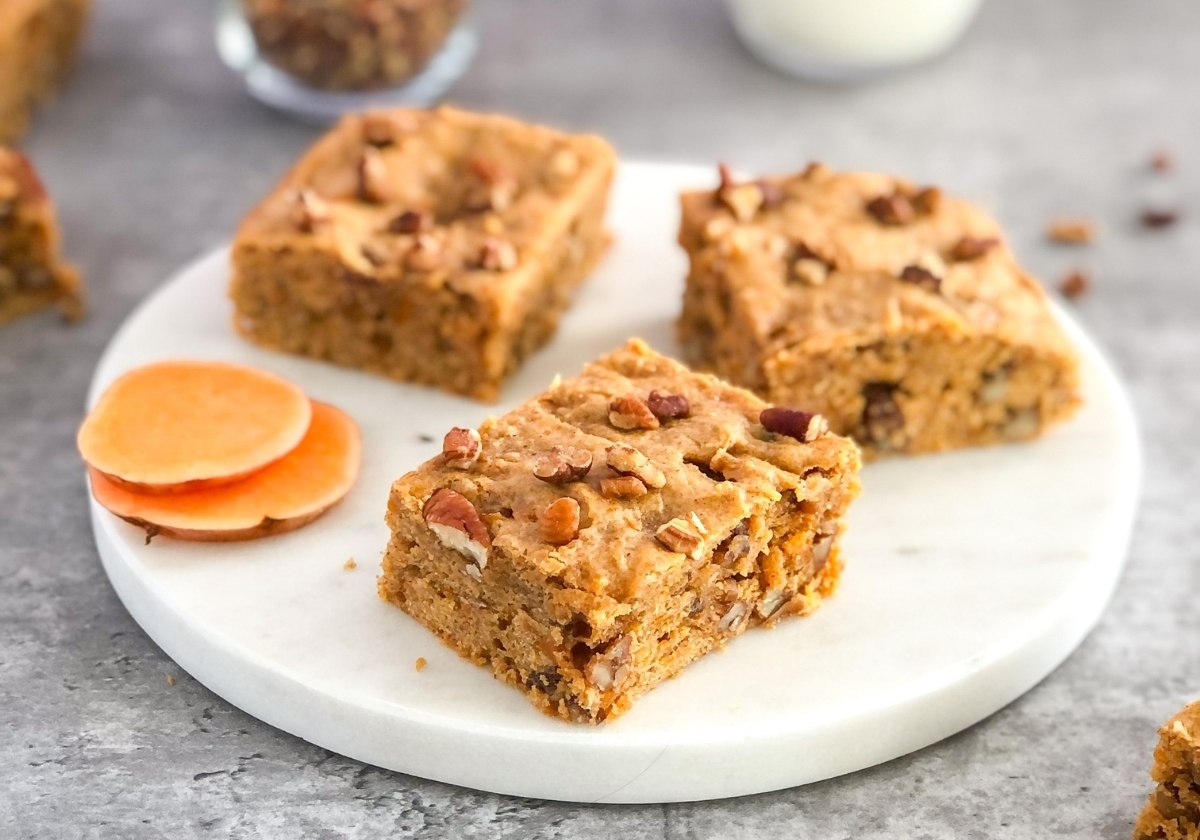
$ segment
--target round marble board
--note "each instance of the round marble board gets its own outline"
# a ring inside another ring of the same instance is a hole
[[[91,397],[127,368],[166,357],[221,358],[269,368],[300,383],[313,397],[342,407],[361,423],[365,455],[361,478],[341,505],[294,534],[235,544],[193,544],[161,538],[146,546],[143,532],[92,506],[95,537],[107,575],[130,613],[165,652],[216,694],[273,726],[355,759],[423,777],[501,793],[553,799],[615,803],[685,801],[735,796],[809,783],[880,763],[951,736],[1015,700],[1064,660],[1097,621],[1119,575],[1127,547],[1140,475],[1140,453],[1129,401],[1096,346],[1065,314],[1061,318],[1083,354],[1086,404],[1078,416],[1035,443],[888,461],[867,466],[844,546],[846,567],[839,592],[810,617],[747,633],[643,697],[620,719],[598,727],[571,725],[541,715],[520,694],[446,648],[421,626],[375,595],[377,565],[389,535],[382,518],[391,481],[438,451],[442,433],[515,405],[635,334],[670,354],[686,261],[674,242],[678,190],[712,182],[712,172],[693,167],[626,163],[615,182],[611,219],[616,245],[587,283],[550,344],[527,362],[496,407],[256,348],[234,336],[227,294],[228,252],[222,248],[185,269],[142,304],[114,338],[96,370]]]

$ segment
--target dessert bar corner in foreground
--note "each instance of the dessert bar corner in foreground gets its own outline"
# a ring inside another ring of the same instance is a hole
[[[445,436],[444,453],[394,482],[386,517],[392,533],[379,583],[380,596],[397,605],[469,660],[489,667],[546,713],[572,721],[598,723],[626,711],[635,698],[751,626],[810,612],[835,588],[841,563],[839,540],[847,507],[858,492],[859,451],[851,440],[827,432],[822,418],[802,411],[770,407],[746,391],[687,369],[635,340],[477,430],[454,429]]]

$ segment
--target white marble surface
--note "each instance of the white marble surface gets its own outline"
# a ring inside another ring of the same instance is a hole
[[[1146,483],[1129,563],[1102,623],[1064,665],[1023,698],[951,740],[873,769],[819,784],[725,802],[628,807],[562,805],[484,794],[368,768],[263,726],[186,678],[129,619],[104,579],[91,539],[84,485],[71,444],[95,361],[123,317],[176,267],[219,244],[314,134],[260,109],[221,67],[209,37],[210,5],[196,0],[99,0],[98,17],[73,86],[40,120],[28,143],[61,207],[68,248],[92,281],[93,316],[75,329],[38,317],[0,329],[0,784],[0,837],[305,837],[702,838],[749,837],[1126,838],[1146,791],[1155,727],[1200,691],[1200,525],[1200,390],[1192,371],[1200,351],[1200,165],[1197,161],[1200,8],[1191,0],[1158,0],[1133,12],[1127,0],[993,0],[957,49],[937,63],[870,85],[835,87],[802,84],[766,71],[742,51],[715,0],[482,0],[485,41],[478,63],[455,94],[458,102],[604,132],[626,155],[729,162],[750,169],[789,169],[807,158],[908,173],[982,200],[1002,218],[1028,267],[1051,281],[1076,264],[1095,272],[1095,291],[1074,308],[1108,352],[1132,389],[1147,454]],[[1040,238],[1045,220],[1060,212],[1089,215],[1102,224],[1102,238],[1087,250],[1053,247]],[[1174,229],[1147,233],[1135,221],[1144,201],[1181,203],[1186,215]],[[1175,151],[1179,168],[1159,177],[1146,172],[1146,158],[1162,145]]]
[[[961,731],[1024,693],[1071,652],[1098,618],[1123,567],[1142,465],[1131,408],[1096,347],[1072,326],[1084,355],[1085,409],[1038,442],[871,465],[863,473],[864,492],[851,511],[845,545],[848,563],[839,592],[812,617],[745,635],[648,694],[623,718],[599,728],[574,726],[546,717],[484,670],[465,661],[375,594],[376,563],[389,535],[381,517],[391,482],[436,451],[443,430],[513,406],[637,333],[674,355],[673,323],[679,308],[683,259],[674,244],[678,193],[712,181],[710,168],[629,163],[619,169],[609,216],[616,242],[547,347],[530,360],[495,407],[260,350],[238,339],[229,327],[228,252],[222,248],[172,279],[126,322],[98,365],[93,394],[132,367],[165,358],[219,358],[273,370],[354,416],[362,427],[365,458],[359,481],[341,505],[301,531],[266,540],[217,545],[155,540],[92,504],[97,542],[113,587],[141,627],[192,676],[240,709],[311,742],[375,765],[488,791],[573,801],[619,803],[690,801],[763,792],[821,780],[887,761]],[[419,674],[412,664],[420,656],[429,663]],[[347,556],[362,564],[348,573]]]

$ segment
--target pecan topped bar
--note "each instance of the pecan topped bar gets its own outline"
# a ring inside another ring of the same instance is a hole
[[[1157,787],[1149,797],[1136,823],[1132,840],[1189,840],[1200,837],[1200,700],[1187,706],[1165,723],[1160,729],[1151,775]]]
[[[827,432],[813,414],[767,406],[749,393],[688,369],[634,341],[505,415],[486,421],[477,432],[456,428],[447,434],[443,452],[393,485],[387,518],[393,535],[384,559],[379,591],[473,662],[490,666],[498,677],[522,690],[542,711],[573,721],[598,723],[626,710],[635,698],[750,626],[810,612],[835,587],[841,563],[837,546],[844,512],[858,491],[859,453],[852,441]]]
[[[825,415],[834,431],[854,436],[868,456],[897,452],[922,452],[1032,437],[1047,425],[1070,414],[1079,403],[1076,354],[1048,307],[1044,292],[1018,265],[995,221],[973,205],[886,175],[836,172],[816,163],[798,175],[739,182],[724,171],[719,189],[685,194],[679,240],[690,256],[690,270],[679,329],[687,358],[775,401],[799,404]]]
[[[398,110],[346,117],[307,154],[243,224],[234,243],[231,293],[236,305],[236,326],[243,335],[261,344],[487,400],[495,399],[504,378],[551,336],[574,291],[607,246],[604,215],[614,162],[613,150],[599,137],[567,134],[507,118],[441,108],[433,111]]]

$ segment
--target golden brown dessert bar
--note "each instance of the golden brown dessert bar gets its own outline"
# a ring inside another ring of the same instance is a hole
[[[235,326],[246,337],[260,344],[486,400],[496,399],[503,379],[551,336],[573,293],[607,246],[604,216],[615,157],[611,147],[599,137],[567,134],[507,118],[442,108],[432,111],[393,111],[346,117],[314,147],[243,224],[234,242],[231,293],[236,306]]]
[[[522,691],[543,711],[570,721],[598,723],[626,711],[634,699],[749,627],[811,612],[837,583],[843,514],[858,491],[859,451],[851,440],[829,433],[818,414],[767,405],[749,393],[656,354],[638,339],[478,429],[455,429],[446,435],[443,453],[394,483],[386,517],[392,533],[379,582],[380,594],[426,626],[457,651]]]
[[[261,55],[271,64],[314,87],[341,90],[363,90],[398,84],[421,71],[439,50],[467,7],[467,0],[377,0],[368,4],[357,0],[242,0],[246,18]]]
[[[1151,775],[1157,786],[1137,821],[1133,835],[1134,840],[1200,840],[1200,700],[1189,705],[1169,720],[1159,731],[1160,739],[1155,751]]]
[[[1,0],[0,5],[0,143],[12,143],[24,133],[35,106],[55,91],[72,66],[91,0]]]
[[[65,316],[73,320],[83,313],[81,281],[76,270],[59,257],[59,231],[53,205],[28,159],[16,151],[0,147],[0,324],[46,305],[57,304]]]
[[[691,259],[679,331],[687,359],[775,402],[798,404],[825,415],[835,431],[855,437],[868,457],[897,452],[916,453],[1030,438],[1073,412],[1079,402],[1077,358],[1038,284],[1019,267],[995,222],[973,205],[886,175],[836,172],[816,163],[799,174],[738,183],[724,170],[719,189],[684,194],[679,240]]]

